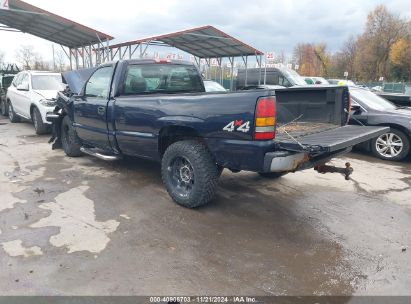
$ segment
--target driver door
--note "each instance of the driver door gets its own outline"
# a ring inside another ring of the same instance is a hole
[[[109,100],[111,83],[114,68],[113,65],[107,65],[101,67],[94,72],[86,83],[81,95],[76,97],[74,101],[74,125],[79,136],[82,140],[94,146],[107,150],[110,146],[108,136],[107,105]]]

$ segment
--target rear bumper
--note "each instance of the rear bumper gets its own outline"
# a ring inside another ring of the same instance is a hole
[[[234,170],[241,170],[259,172],[283,172],[301,170],[313,167],[318,164],[322,164],[339,155],[351,151],[352,147],[357,144],[368,140],[388,131],[388,127],[377,127],[347,126],[333,130],[309,135],[302,138],[298,138],[298,143],[294,140],[284,141],[254,141],[234,140],[218,138],[206,139],[206,143],[216,162],[220,166]]]
[[[323,164],[340,155],[346,154],[351,151],[352,147],[349,147],[344,149],[330,153],[326,153],[320,154],[316,156],[310,156],[310,154],[306,152],[296,152],[284,151],[272,152],[266,153],[264,160],[264,164],[262,172],[292,172],[312,168],[319,164]]]

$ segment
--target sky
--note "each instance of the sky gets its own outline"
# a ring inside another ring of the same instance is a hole
[[[190,0],[158,0],[148,1],[136,0],[96,1],[74,0],[26,0],[26,2],[108,34],[116,38],[112,43],[127,41],[204,25],[212,25],[262,51],[272,51],[276,53],[283,51],[287,54],[291,54],[294,47],[298,42],[325,42],[330,51],[337,51],[351,35],[358,35],[363,31],[367,15],[376,6],[383,3],[393,12],[405,18],[411,19],[411,1],[407,0],[346,0],[342,1],[326,0],[311,1],[307,0],[204,0],[200,1]],[[0,51],[4,52],[6,61],[13,62],[15,58],[15,50],[21,45],[33,45],[36,51],[46,60],[52,60],[52,43],[28,34],[0,31]],[[56,50],[61,47],[56,45]]]

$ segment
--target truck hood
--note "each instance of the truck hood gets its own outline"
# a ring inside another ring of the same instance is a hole
[[[61,75],[63,75],[63,82],[67,84],[69,86],[70,90],[73,94],[80,94],[81,91],[84,85],[91,75],[96,69],[97,68],[90,68],[88,69],[84,69],[72,71],[65,72]]]
[[[33,92],[37,94],[42,99],[52,100],[54,99],[55,101],[58,91],[59,90],[33,90]]]

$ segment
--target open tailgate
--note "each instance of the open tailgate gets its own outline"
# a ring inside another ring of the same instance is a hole
[[[347,125],[338,128],[295,138],[288,138],[281,139],[278,143],[281,149],[293,151],[305,151],[332,152],[347,148],[369,140],[389,131],[389,127]]]

